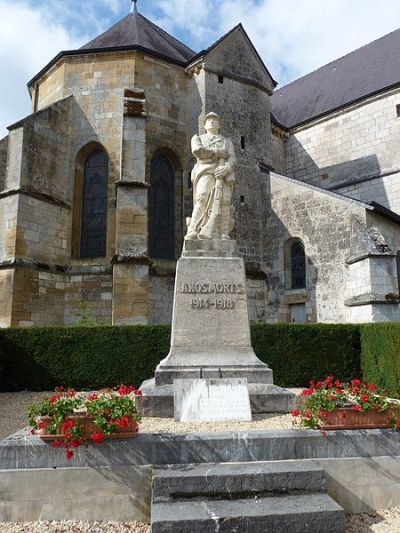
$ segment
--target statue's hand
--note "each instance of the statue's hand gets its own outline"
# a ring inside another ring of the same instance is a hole
[[[214,175],[216,179],[223,179],[228,173],[228,168],[225,166],[220,166],[216,168],[214,172]]]
[[[229,157],[229,152],[228,150],[224,148],[225,149],[219,149],[217,150],[217,154],[220,159],[228,159]]]

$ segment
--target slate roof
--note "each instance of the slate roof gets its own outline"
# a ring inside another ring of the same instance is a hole
[[[271,99],[273,117],[280,124],[288,128],[292,128],[300,125],[369,96],[400,84],[400,29],[393,32],[354,51],[275,91]]]
[[[81,47],[81,50],[89,50],[122,48],[126,47],[147,50],[163,57],[171,59],[180,62],[185,62],[190,58],[195,55],[195,52],[175,38],[163,30],[139,13],[130,13],[106,31]]]

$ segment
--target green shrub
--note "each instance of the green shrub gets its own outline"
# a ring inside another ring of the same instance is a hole
[[[362,351],[361,360],[364,380],[375,383],[379,386],[386,389],[391,395],[400,395],[400,323],[378,323],[373,324],[364,324],[360,326]]]
[[[351,324],[320,324],[306,325],[284,324],[258,324],[252,326],[252,342],[255,352],[260,359],[268,364],[273,370],[275,384],[286,387],[303,387],[308,386],[310,379],[322,379],[331,374],[344,381],[360,376],[360,349],[359,326]]]
[[[13,328],[0,330],[0,363],[4,376],[2,390],[49,390],[60,385],[73,387],[77,389],[114,386],[123,383],[138,387],[142,381],[153,376],[156,365],[168,353],[170,340],[170,326],[133,326],[110,327],[102,326],[98,327]]]
[[[0,330],[0,390],[48,390],[60,385],[73,387],[77,389],[114,386],[123,383],[138,387],[142,381],[152,377],[157,363],[168,354],[170,341],[170,326],[123,326],[115,327],[99,326],[93,327],[18,328]],[[274,383],[283,386],[307,386],[310,379],[321,379],[331,374],[345,381],[360,375],[360,354],[359,325],[302,325],[280,324],[274,325],[258,324],[251,327],[253,347],[258,357],[270,365],[274,373]]]

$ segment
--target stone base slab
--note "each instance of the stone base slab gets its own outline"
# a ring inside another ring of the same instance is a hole
[[[207,366],[190,364],[183,366],[165,366],[159,365],[155,373],[155,383],[157,386],[162,385],[172,385],[175,379],[224,378],[246,378],[249,383],[273,384],[273,371],[264,364],[248,366],[240,366],[236,365],[228,366],[219,366],[211,365]]]
[[[288,413],[294,408],[296,396],[287,390],[272,384],[254,383],[248,383],[252,414],[263,413]],[[141,386],[143,397],[138,403],[137,407],[141,416],[146,416],[172,418],[174,417],[174,393],[172,384],[160,385],[156,385],[155,379],[151,379],[144,382]],[[239,377],[247,377],[245,373],[241,369]]]

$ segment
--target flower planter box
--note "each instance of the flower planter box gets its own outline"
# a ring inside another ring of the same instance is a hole
[[[338,408],[319,419],[319,428],[324,430],[347,429],[373,429],[392,428],[392,419],[400,420],[400,409],[390,409],[385,412],[380,412],[376,410],[372,410],[367,412],[359,411],[349,408]]]
[[[139,431],[139,427],[137,422],[130,418],[129,423],[125,428],[118,428],[115,432],[109,435],[107,434],[103,434],[104,439],[111,439],[132,438],[137,436]],[[42,416],[39,421],[44,423],[44,428],[40,429],[37,434],[39,437],[45,441],[54,441],[63,438],[65,433],[62,428],[62,426],[58,426],[56,434],[50,434],[47,429],[53,422],[53,417]],[[78,423],[83,426],[83,440],[91,440],[92,434],[99,431],[98,427],[93,423],[93,417],[82,415],[74,415],[76,416],[66,418],[66,421],[73,419]]]

